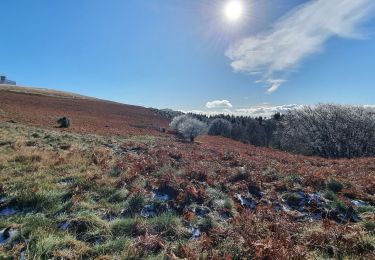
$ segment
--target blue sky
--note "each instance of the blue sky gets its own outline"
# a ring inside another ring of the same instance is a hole
[[[222,111],[249,113],[254,109],[294,104],[314,104],[320,102],[328,102],[358,104],[374,104],[375,92],[375,20],[372,0],[310,0],[241,0],[245,14],[235,22],[226,20],[222,9],[229,0],[69,0],[60,1],[40,0],[0,0],[1,39],[0,44],[0,73],[4,73],[22,85],[57,89],[126,103],[152,107],[211,112]]]

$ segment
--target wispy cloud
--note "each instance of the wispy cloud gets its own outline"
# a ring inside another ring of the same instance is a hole
[[[359,26],[369,15],[375,5],[375,1],[371,0],[315,0],[299,6],[278,20],[270,31],[246,38],[235,44],[230,49],[226,51],[226,56],[232,60],[231,65],[235,71],[244,72],[261,76],[263,82],[269,86],[267,93],[275,92],[286,79],[273,80],[274,74],[279,73],[283,74],[296,69],[305,58],[321,51],[326,41],[333,36],[348,38],[359,38],[363,35],[359,32]]]
[[[255,82],[258,83],[264,83],[268,85],[267,93],[270,94],[271,94],[277,90],[286,80],[282,79],[273,79],[269,78],[271,79],[259,80]]]
[[[231,103],[227,100],[212,100],[214,101],[210,101],[206,103],[205,107],[209,109],[218,108],[231,108],[233,107]]]

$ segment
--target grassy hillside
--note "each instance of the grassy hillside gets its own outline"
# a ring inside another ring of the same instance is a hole
[[[123,259],[292,259],[338,258],[343,259],[370,259],[375,257],[375,184],[374,179],[375,159],[335,160],[299,156],[243,144],[224,138],[203,136],[194,143],[184,143],[170,135],[157,136],[140,134],[129,137],[110,135],[96,135],[72,133],[1,121],[0,127],[0,256],[31,259],[73,259],[78,258]]]

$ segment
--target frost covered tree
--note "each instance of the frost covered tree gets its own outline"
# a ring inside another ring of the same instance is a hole
[[[181,123],[190,118],[191,118],[190,116],[186,115],[179,115],[181,116],[177,116],[173,118],[170,124],[170,128],[175,131],[178,132],[178,128]]]
[[[226,137],[230,137],[231,135],[232,128],[232,124],[227,120],[219,118],[215,118],[217,119],[212,120],[209,125],[208,128],[208,134],[211,135],[218,135]]]
[[[205,133],[207,129],[207,125],[204,123],[196,119],[186,115],[182,115],[177,117],[173,119],[170,125],[171,128],[176,131],[180,134],[185,138],[192,142],[193,142],[196,137]]]
[[[364,156],[371,156],[375,155],[375,112],[373,109],[360,106],[350,106],[327,104],[321,104],[314,107],[306,106],[300,109],[292,111],[283,118],[280,130],[280,145],[281,149],[303,154],[308,155],[315,155],[336,158],[344,157],[348,158]]]

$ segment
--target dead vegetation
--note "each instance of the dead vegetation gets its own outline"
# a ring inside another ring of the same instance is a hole
[[[158,137],[152,136],[108,137],[59,132],[11,123],[1,122],[0,127],[0,228],[0,257],[10,257],[32,259],[74,259],[78,258],[127,259],[304,259],[330,258],[341,259],[370,259],[375,257],[375,209],[374,187],[375,158],[333,160],[293,155],[270,149],[253,147],[224,138],[205,136],[198,138],[195,143],[179,142],[171,136]]]

